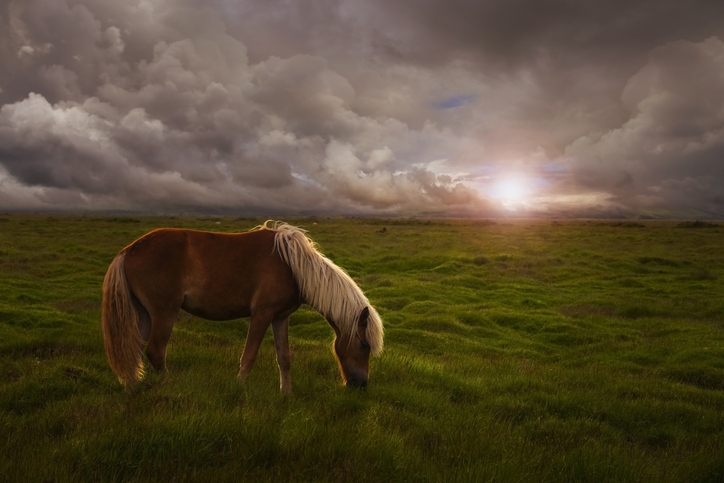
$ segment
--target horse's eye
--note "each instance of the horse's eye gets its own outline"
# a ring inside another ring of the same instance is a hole
[[[366,350],[369,350],[370,348],[370,347],[369,343],[365,341],[361,341],[361,347]]]

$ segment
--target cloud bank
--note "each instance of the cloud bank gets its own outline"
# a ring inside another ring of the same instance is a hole
[[[117,210],[158,212],[408,214],[414,213],[488,216],[492,214],[685,213],[716,217],[724,216],[724,165],[721,160],[724,131],[724,29],[717,22],[724,10],[717,2],[589,2],[585,9],[571,2],[522,0],[518,2],[305,0],[300,2],[265,1],[77,0],[13,0],[0,3],[0,210]],[[507,199],[496,191],[496,183],[513,177],[526,184],[526,198]]]

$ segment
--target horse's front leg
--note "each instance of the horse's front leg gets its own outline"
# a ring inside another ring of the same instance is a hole
[[[283,394],[292,394],[290,378],[290,370],[291,362],[289,345],[288,340],[288,330],[289,316],[281,319],[276,319],[272,322],[272,326],[275,343],[278,364],[280,372],[280,388]]]
[[[244,348],[240,362],[240,369],[237,377],[242,381],[246,380],[254,365],[263,337],[272,321],[273,314],[258,313],[252,314]]]

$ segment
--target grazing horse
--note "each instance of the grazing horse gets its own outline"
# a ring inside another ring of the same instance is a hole
[[[120,251],[111,264],[104,279],[102,325],[106,354],[111,367],[122,383],[127,384],[142,378],[144,370],[142,355],[144,346],[151,365],[158,371],[166,370],[166,350],[174,323],[180,310],[205,319],[222,320],[251,317],[245,345],[240,362],[239,379],[244,380],[252,369],[265,332],[272,326],[283,393],[291,393],[288,329],[289,316],[303,304],[308,304],[326,319],[335,332],[334,352],[344,381],[349,387],[366,387],[369,375],[369,355],[379,355],[383,346],[383,326],[378,314],[360,289],[346,272],[316,250],[315,245],[301,229],[284,223],[268,221],[256,231],[229,234],[180,229],[156,229]]]

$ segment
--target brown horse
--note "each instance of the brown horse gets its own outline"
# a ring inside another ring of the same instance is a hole
[[[383,326],[378,314],[349,275],[317,251],[314,244],[301,229],[278,222],[269,227],[267,222],[256,231],[230,234],[178,229],[160,229],[152,231],[122,250],[111,264],[104,279],[102,324],[106,353],[111,367],[124,385],[140,379],[144,371],[142,356],[144,345],[151,365],[158,371],[166,370],[166,349],[179,309],[209,320],[226,320],[251,316],[238,376],[243,381],[252,369],[263,337],[270,324],[273,330],[282,392],[291,393],[288,335],[289,316],[305,302],[324,316],[335,332],[334,352],[346,386],[365,387],[369,376],[369,355],[379,355],[383,346]]]

